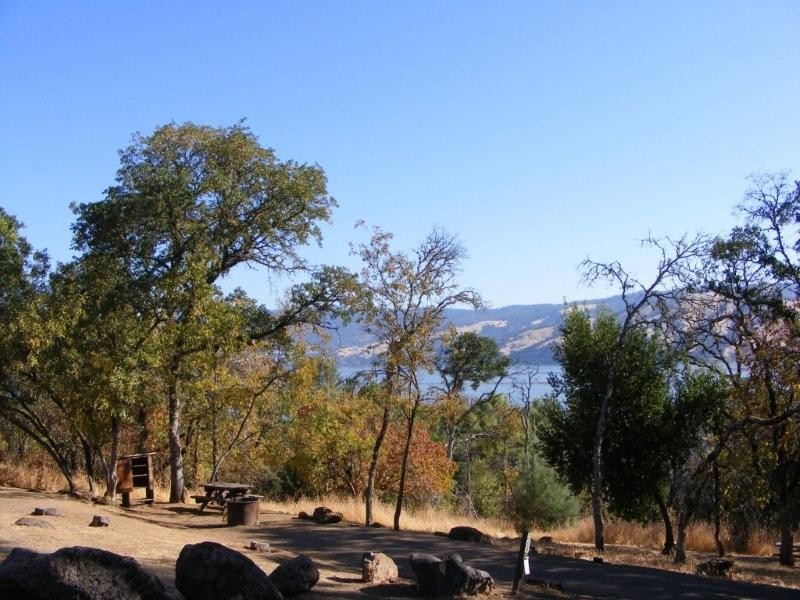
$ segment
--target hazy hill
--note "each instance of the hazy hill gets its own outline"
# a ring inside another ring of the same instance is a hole
[[[513,305],[481,311],[462,309],[447,310],[447,316],[451,323],[461,331],[472,331],[495,339],[503,352],[510,355],[516,362],[535,364],[548,364],[553,362],[552,345],[558,338],[564,307],[564,303],[551,304]],[[373,338],[357,323],[352,323],[333,331],[330,342],[330,350],[335,355],[340,366],[366,366],[378,351]],[[623,307],[621,296],[592,300],[576,303],[594,311],[599,305],[605,305],[615,312],[621,312]]]

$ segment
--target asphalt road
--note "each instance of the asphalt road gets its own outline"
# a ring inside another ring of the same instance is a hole
[[[511,584],[516,553],[510,550],[472,543],[452,541],[444,537],[354,526],[342,524],[322,526],[308,521],[294,520],[270,523],[253,531],[254,538],[270,542],[274,547],[308,554],[315,559],[345,568],[360,570],[360,556],[365,551],[384,552],[396,560],[401,576],[412,578],[407,558],[413,551],[439,555],[457,551],[466,562],[477,568],[488,571],[498,583]],[[596,563],[556,556],[538,556],[532,558],[533,577],[560,582],[567,592],[607,597],[643,600],[704,599],[715,600],[745,599],[760,600],[800,600],[800,591],[772,586],[699,576],[649,568]]]

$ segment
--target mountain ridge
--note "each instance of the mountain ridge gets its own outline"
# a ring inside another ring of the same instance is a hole
[[[508,355],[514,362],[526,364],[551,364],[555,362],[552,353],[552,346],[558,340],[564,309],[573,306],[583,306],[593,314],[602,305],[619,315],[625,310],[621,295],[596,299],[560,303],[518,304],[482,310],[459,308],[448,309],[445,313],[447,321],[459,331],[471,331],[494,339],[503,353]],[[327,344],[328,350],[336,359],[337,365],[344,367],[366,367],[380,350],[374,337],[367,333],[357,319],[347,325],[342,324],[333,331]]]

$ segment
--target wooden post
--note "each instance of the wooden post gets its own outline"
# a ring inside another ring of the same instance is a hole
[[[530,531],[526,529],[523,533],[518,554],[514,580],[512,587],[512,594],[516,594],[519,588],[520,582],[524,576],[530,576],[529,556],[531,540]]]

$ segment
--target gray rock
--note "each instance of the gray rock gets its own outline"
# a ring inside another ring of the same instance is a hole
[[[99,515],[95,515],[89,525],[93,527],[105,527],[109,526],[110,522],[109,517]]]
[[[122,600],[169,600],[163,584],[153,575],[144,571],[134,559],[95,548],[70,547],[61,549],[51,554],[42,554],[15,547],[0,567],[0,597],[30,600],[60,599],[101,600],[112,598]]]
[[[383,583],[391,583],[397,580],[399,576],[397,565],[390,557],[383,553],[366,552],[362,556],[362,581],[366,582]]]
[[[262,542],[251,540],[248,547],[251,550],[259,552],[267,552],[267,553],[271,552],[270,544],[266,542]]]
[[[179,555],[176,565],[176,586],[184,597],[191,600],[283,600],[281,593],[277,590],[266,574],[249,558],[220,544],[208,541],[184,546]]]
[[[56,508],[40,508],[36,507],[32,513],[33,516],[60,516],[60,511]]]
[[[319,572],[312,559],[308,555],[301,554],[277,566],[269,577],[274,586],[284,595],[289,596],[307,592],[318,582],[320,576]]]
[[[728,575],[728,571],[733,567],[734,561],[730,559],[720,558],[714,558],[697,564],[696,569],[697,573],[702,574],[719,577],[725,577]]]
[[[474,595],[482,593],[489,593],[493,587],[493,578],[487,573],[464,564],[459,554],[449,554],[442,558],[427,554],[414,553],[409,558],[409,562],[416,581],[418,591],[424,596],[437,596]]]
[[[46,521],[40,519],[36,519],[31,517],[24,517],[17,520],[15,524],[19,526],[36,527],[50,529],[54,529],[53,525]]]
[[[448,534],[448,536],[451,540],[460,541],[466,541],[489,544],[493,543],[492,538],[486,534],[475,528],[466,526],[458,526],[452,528]]]

